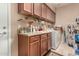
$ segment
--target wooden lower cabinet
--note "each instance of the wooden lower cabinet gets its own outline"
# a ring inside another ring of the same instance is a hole
[[[18,35],[18,55],[21,56],[27,56],[29,51],[28,46],[29,46],[28,43],[28,39],[27,41],[28,37],[24,35]]]
[[[47,34],[42,34],[41,37],[41,55],[44,55],[48,50],[48,45],[47,38]]]
[[[48,50],[50,50],[52,46],[51,34],[52,33],[48,33]]]
[[[47,39],[43,39],[45,40],[41,40],[41,55],[45,55],[43,54],[47,53],[48,50]]]
[[[48,51],[48,46],[49,48],[50,43],[48,40],[48,33],[44,33],[46,34],[42,34],[33,36],[28,36],[20,34],[18,36],[18,55],[21,56],[40,56],[45,55]],[[49,42],[49,46],[48,43],[48,41]],[[49,40],[50,40],[50,39],[49,38]]]
[[[30,56],[39,56],[40,54],[40,42],[39,41],[35,41],[37,42],[30,43],[29,50]]]

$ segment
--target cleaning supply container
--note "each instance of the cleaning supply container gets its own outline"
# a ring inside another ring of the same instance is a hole
[[[75,54],[78,55],[79,55],[79,34],[75,34],[75,45],[76,43]]]

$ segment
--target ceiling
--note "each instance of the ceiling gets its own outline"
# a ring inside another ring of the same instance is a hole
[[[68,3],[52,3],[52,5],[56,8],[62,7],[70,4]]]

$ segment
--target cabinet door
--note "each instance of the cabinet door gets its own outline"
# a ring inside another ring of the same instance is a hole
[[[43,39],[45,40],[41,40],[41,55],[44,55],[48,50],[48,48],[47,39]]]
[[[27,36],[22,35],[18,35],[18,55],[21,56],[28,56],[28,50],[29,52],[28,47],[28,41]]]
[[[55,22],[56,14],[54,13],[52,13],[53,19],[54,24]]]
[[[51,10],[50,14],[51,14],[50,18],[52,19],[49,19],[53,22],[55,22],[55,15]]]
[[[40,56],[40,42],[39,41],[35,41],[37,42],[30,43],[29,50],[30,54],[29,52],[30,56]]]
[[[47,17],[48,21],[53,22],[55,22],[55,15],[48,7],[47,10]]]
[[[32,13],[32,3],[24,3],[24,10],[28,12]]]
[[[48,50],[52,49],[51,48],[51,33],[48,33]]]
[[[42,10],[42,6],[41,3],[34,3],[34,15],[41,17]]]
[[[21,13],[27,15],[32,15],[33,13],[33,4],[31,3],[20,3],[19,2],[18,7],[19,11],[18,9],[19,13]]]
[[[47,8],[47,19],[50,20],[51,20],[51,12],[49,8]]]
[[[45,19],[47,19],[47,6],[44,4],[42,4],[42,17]]]
[[[48,50],[48,43],[47,38],[47,34],[42,34],[41,37],[41,55],[44,55]]]

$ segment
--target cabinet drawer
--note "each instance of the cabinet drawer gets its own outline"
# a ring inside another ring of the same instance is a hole
[[[40,36],[31,36],[29,40],[30,43],[34,42],[38,40],[40,40]]]
[[[47,34],[42,34],[41,36],[41,40],[46,39],[47,39]]]

